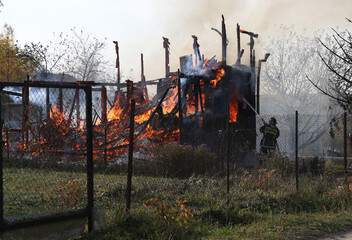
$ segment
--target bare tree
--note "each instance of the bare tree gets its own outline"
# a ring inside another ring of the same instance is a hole
[[[25,57],[34,63],[37,67],[36,72],[44,75],[45,76],[51,73],[61,73],[65,70],[64,56],[69,54],[69,48],[67,48],[67,38],[64,37],[62,32],[57,38],[54,32],[54,39],[47,44],[38,43],[34,43],[26,44],[21,51],[21,56]]]
[[[320,92],[329,97],[346,111],[352,113],[352,36],[351,32],[347,30],[343,31],[339,31],[332,29],[334,33],[330,42],[320,40],[321,45],[323,46],[323,50],[319,52],[319,56],[326,69],[330,74],[326,81],[322,82],[316,79],[308,73],[307,78]],[[352,23],[352,21],[346,18],[348,22]]]
[[[104,69],[107,65],[108,62],[105,60],[105,56],[103,55],[103,51],[106,47],[106,43],[94,37],[89,34],[82,31],[78,32],[74,29],[72,29],[72,35],[70,39],[65,43],[67,48],[71,53],[65,56],[65,60],[66,72],[71,74],[75,77],[81,81],[93,81],[98,80],[98,76],[104,73]]]
[[[270,107],[272,110],[269,114],[278,114],[280,117],[281,126],[286,127],[291,134],[288,146],[288,150],[292,150],[294,145],[294,115],[295,111],[299,111],[301,124],[299,124],[300,138],[299,147],[301,150],[309,146],[318,140],[323,134],[327,132],[328,122],[327,118],[322,119],[320,115],[327,115],[326,107],[327,101],[323,99],[319,96],[318,92],[310,83],[306,81],[306,75],[311,75],[317,79],[322,80],[327,76],[327,72],[323,65],[319,59],[318,50],[319,45],[317,39],[297,34],[293,27],[289,27],[281,26],[278,37],[272,38],[270,42],[265,47],[265,51],[271,54],[270,58],[263,68],[263,80],[261,86],[264,93],[270,100]],[[260,109],[264,110],[264,106]]]

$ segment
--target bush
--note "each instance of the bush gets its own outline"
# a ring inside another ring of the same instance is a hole
[[[292,174],[294,171],[294,166],[292,161],[290,161],[288,157],[280,154],[275,154],[275,153],[270,156],[271,157],[264,156],[262,155],[261,157],[263,161],[263,164],[260,166],[258,167],[263,168],[270,170],[277,169],[281,174],[286,176],[287,175]]]
[[[170,177],[174,177],[187,178],[193,175],[201,175],[212,174],[217,167],[218,163],[217,156],[208,149],[205,145],[201,145],[197,147],[193,147],[188,145],[180,145],[176,143],[171,143],[160,147],[156,149],[155,154],[155,160],[153,163],[154,171],[159,175]]]

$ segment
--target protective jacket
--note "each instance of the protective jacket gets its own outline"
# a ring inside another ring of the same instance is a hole
[[[264,126],[263,126],[259,129],[262,134],[263,132],[263,137],[260,144],[261,148],[270,149],[272,150],[276,148],[276,141],[280,134],[280,132],[278,128],[274,125],[268,124],[264,124]]]

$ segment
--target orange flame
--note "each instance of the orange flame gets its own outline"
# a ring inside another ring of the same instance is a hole
[[[210,82],[213,86],[213,88],[215,88],[217,84],[222,78],[225,74],[225,69],[221,68],[222,69],[218,69],[217,72],[216,79],[210,81]]]
[[[233,96],[234,97],[230,97],[229,110],[229,121],[230,123],[237,122],[238,106],[238,101],[237,97]]]

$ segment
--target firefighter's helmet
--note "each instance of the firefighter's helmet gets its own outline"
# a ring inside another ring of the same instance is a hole
[[[276,118],[275,117],[271,117],[269,121],[270,124],[276,125],[277,123]]]

